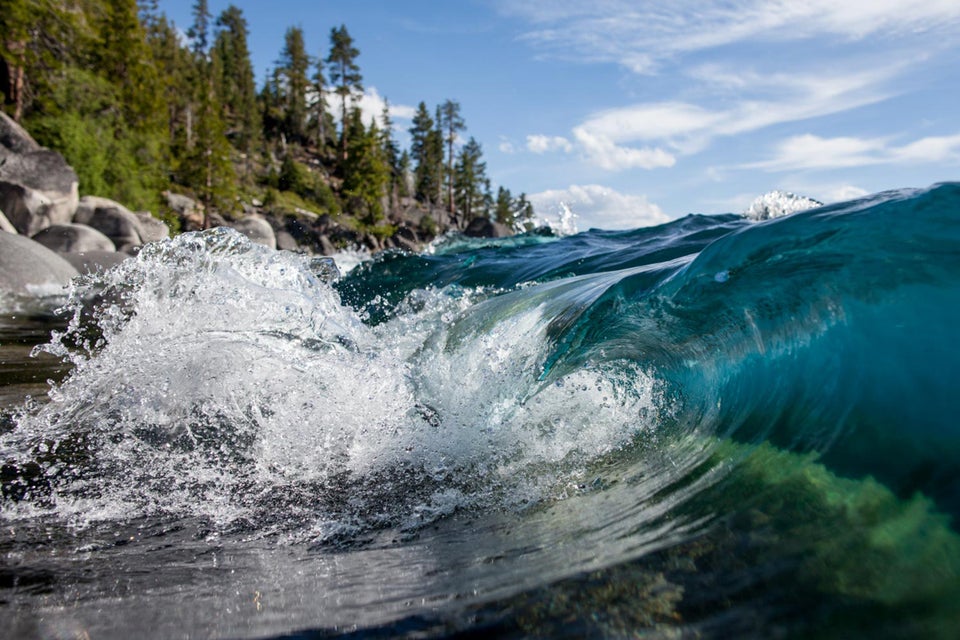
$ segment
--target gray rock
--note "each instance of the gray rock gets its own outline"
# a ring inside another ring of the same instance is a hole
[[[58,254],[25,236],[0,232],[0,292],[23,296],[36,296],[53,295],[68,284],[72,278],[78,275],[78,271]]]
[[[169,227],[163,221],[156,218],[149,212],[133,212],[140,223],[141,227],[141,240],[143,244],[161,241],[170,237]]]
[[[6,153],[0,159],[0,208],[16,229],[22,234],[30,236],[51,225],[70,222],[78,202],[78,180],[75,172],[58,153],[47,150],[38,150],[26,154]]]
[[[258,216],[247,216],[237,221],[231,222],[227,225],[246,235],[251,241],[260,244],[276,249],[277,245],[276,236],[270,224],[264,219]]]
[[[280,230],[276,232],[276,245],[277,249],[296,252],[300,250],[299,244],[291,233],[285,230]]]
[[[142,236],[143,232],[142,227],[137,217],[124,206],[110,199],[93,196],[85,196],[80,201],[74,217],[74,222],[92,227],[102,233],[110,239],[118,251],[127,251],[143,244]]]
[[[327,235],[320,235],[318,238],[318,242],[320,246],[322,254],[326,256],[334,255],[337,251],[335,246]]]
[[[495,222],[485,217],[476,217],[469,223],[463,233],[468,237],[489,238],[498,238],[512,236],[513,232],[510,228],[505,225]]]
[[[18,233],[16,229],[9,221],[5,216],[1,210],[0,212],[0,231],[16,234]]]
[[[17,154],[25,154],[40,150],[41,148],[25,129],[11,118],[0,110],[0,147],[5,148],[9,152]],[[0,151],[1,158],[4,151]]]
[[[114,251],[114,244],[107,236],[93,228],[82,224],[71,223],[54,225],[42,230],[33,236],[33,240],[58,253],[75,253],[91,251],[97,251],[110,252]]]
[[[169,208],[180,218],[182,225],[184,231],[195,231],[203,228],[204,218],[204,208],[202,204],[188,196],[164,190],[163,195]]]
[[[101,270],[105,271],[122,262],[130,258],[129,254],[113,251],[85,251],[87,252],[61,254],[61,256],[82,274],[91,274]]]

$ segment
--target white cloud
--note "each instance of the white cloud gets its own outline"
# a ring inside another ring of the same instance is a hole
[[[502,136],[501,137],[498,145],[498,149],[501,153],[508,154],[514,154],[517,150],[514,144],[508,139]]]
[[[954,32],[960,21],[960,4],[953,0],[835,0],[730,0],[723,2],[707,2],[703,0],[677,0],[667,3],[656,0],[606,0],[586,3],[569,0],[500,0],[499,5],[504,13],[525,19],[533,25],[523,38],[550,55],[586,62],[615,62],[634,72],[649,73],[657,70],[659,62],[682,54],[714,49],[737,43],[785,43],[826,36],[840,42],[852,42],[867,39],[921,39],[933,32]]]
[[[675,166],[678,156],[696,154],[718,137],[738,135],[778,124],[805,120],[870,104],[886,97],[876,86],[895,71],[889,68],[882,71],[835,73],[831,75],[779,77],[729,73],[721,81],[728,84],[751,84],[777,88],[776,98],[758,99],[746,98],[724,109],[710,109],[684,102],[643,103],[595,113],[573,129],[573,136],[586,160],[603,169],[612,171],[634,168],[651,169]],[[542,153],[550,148],[547,136],[528,136],[528,148]]]
[[[835,169],[879,165],[895,165],[952,162],[960,161],[960,135],[925,137],[901,146],[891,145],[889,139],[881,138],[867,139],[852,137],[823,138],[812,134],[789,137],[776,146],[774,157],[765,161],[744,165],[744,168],[774,171],[817,170]]]
[[[360,109],[363,122],[368,124],[374,119],[378,126],[382,126],[383,107],[387,104],[387,100],[381,96],[375,87],[365,87],[364,92],[356,103]],[[394,129],[402,130],[407,127],[398,124],[398,120],[412,120],[416,111],[415,107],[390,103],[389,110],[391,118],[394,122]],[[334,118],[338,121],[341,113],[339,95],[324,91],[328,111],[333,114]]]
[[[608,229],[627,229],[661,224],[672,219],[655,204],[649,202],[645,196],[624,194],[607,187],[595,184],[587,185],[572,185],[566,189],[545,191],[527,196],[539,216],[555,215],[562,202],[578,216],[577,225],[582,230],[593,227]]]
[[[528,150],[534,153],[541,154],[550,151],[561,151],[569,153],[573,149],[573,145],[565,138],[560,136],[528,135],[526,139],[526,146]]]

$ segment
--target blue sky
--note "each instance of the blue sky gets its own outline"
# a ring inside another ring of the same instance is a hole
[[[516,193],[527,192],[540,215],[553,215],[562,200],[577,214],[579,227],[626,228],[655,224],[691,213],[741,212],[759,194],[779,188],[830,203],[892,188],[924,186],[960,177],[960,3],[956,0],[674,0],[670,2],[635,0],[336,0],[233,0],[248,20],[253,61],[259,84],[278,59],[287,27],[301,26],[311,55],[327,56],[331,28],[344,23],[357,45],[366,94],[362,105],[373,115],[387,97],[403,144],[413,110],[422,99],[431,108],[449,98],[460,102],[467,132],[482,144],[490,179]],[[160,0],[160,9],[184,31],[190,26],[192,0]],[[232,2],[208,0],[215,16]]]

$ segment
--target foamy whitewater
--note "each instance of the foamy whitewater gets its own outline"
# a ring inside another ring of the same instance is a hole
[[[960,622],[954,603],[960,592],[960,436],[954,387],[960,373],[960,185],[947,184],[810,209],[758,224],[738,215],[690,216],[655,228],[563,236],[534,233],[495,241],[447,237],[422,255],[383,253],[370,260],[312,258],[266,249],[225,228],[147,246],[133,261],[76,282],[59,320],[7,311],[0,323],[0,368],[7,409],[0,413],[2,480],[0,622],[12,637],[326,637],[330,635],[436,637],[469,633],[511,637],[950,636]],[[57,380],[47,395],[35,392],[37,378]]]

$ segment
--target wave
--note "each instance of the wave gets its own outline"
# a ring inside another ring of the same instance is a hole
[[[542,617],[537,589],[602,596],[585,577],[601,571],[604,585],[654,590],[666,599],[630,595],[630,629],[681,614],[702,618],[697,633],[723,635],[737,626],[706,614],[742,602],[767,623],[794,607],[816,606],[833,629],[857,629],[858,615],[838,620],[833,598],[861,604],[879,624],[897,625],[905,615],[935,636],[949,627],[960,571],[960,464],[955,382],[960,376],[960,184],[943,184],[924,190],[901,190],[755,224],[737,216],[691,216],[657,227],[626,232],[592,231],[562,238],[532,234],[497,241],[451,240],[425,255],[384,253],[341,276],[332,261],[267,250],[226,229],[186,235],[147,248],[114,270],[77,281],[67,306],[74,318],[43,350],[71,363],[72,371],[43,404],[27,404],[0,423],[4,522],[55,521],[82,528],[141,519],[202,522],[205,535],[338,547],[373,543],[384,532],[386,550],[460,517],[494,523],[441,539],[484,567],[505,556],[516,564],[505,592],[503,567],[476,578],[487,590],[470,615],[507,635],[542,632],[574,612]],[[497,533],[501,526],[523,533],[524,547]],[[791,589],[764,592],[773,575]],[[916,602],[932,617],[916,622]]]

